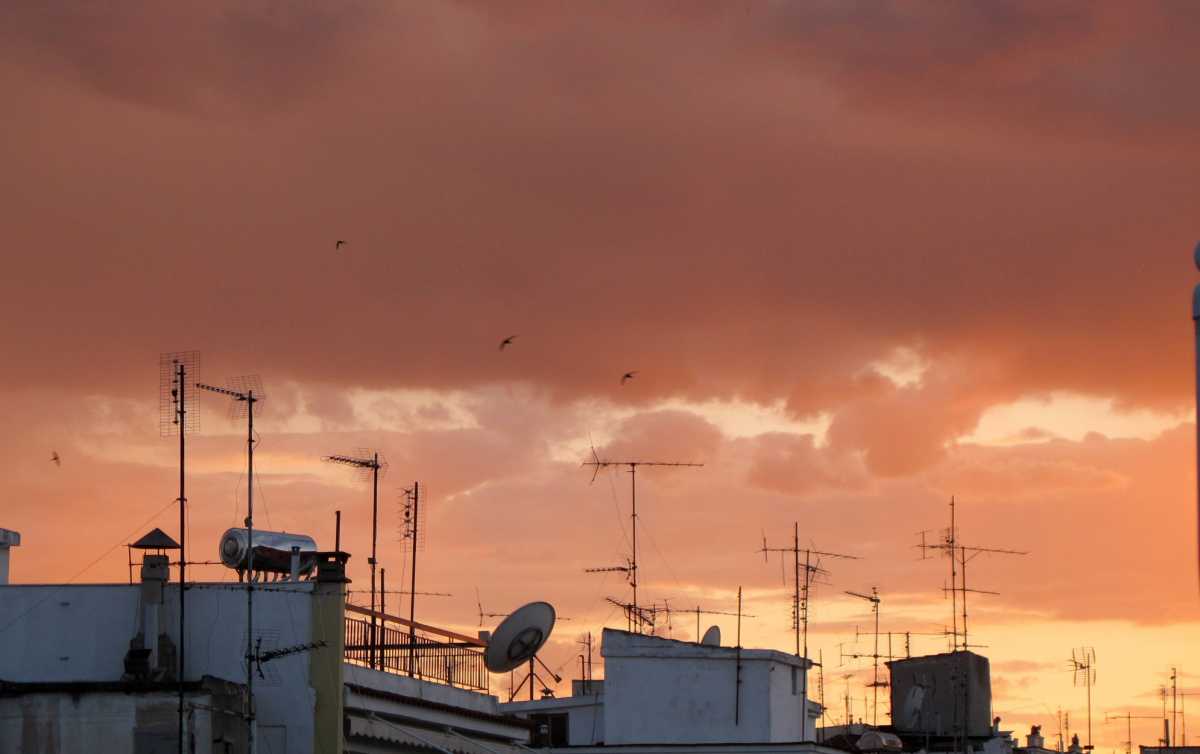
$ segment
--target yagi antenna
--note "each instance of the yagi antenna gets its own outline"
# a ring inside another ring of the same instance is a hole
[[[323,457],[325,461],[350,467],[358,470],[362,476],[372,480],[372,508],[371,553],[368,561],[370,572],[370,603],[371,617],[368,660],[369,667],[376,669],[376,650],[378,639],[376,608],[376,587],[379,481],[388,465],[377,450],[358,449],[354,455],[331,455]]]
[[[830,575],[828,571],[820,567],[820,559],[824,557],[836,559],[860,559],[856,556],[799,547],[798,522],[794,522],[792,547],[769,548],[764,532],[761,551],[764,557],[764,562],[768,562],[770,552],[780,553],[782,566],[784,553],[791,553],[793,558],[793,574],[792,627],[795,633],[795,652],[797,656],[808,657],[807,635],[808,631],[812,586],[820,575]]]
[[[507,618],[510,614],[504,613],[505,614],[485,612],[482,603],[479,589],[476,587],[477,604],[479,619],[479,626],[484,627],[484,618]]]
[[[631,477],[631,547],[632,553],[628,572],[632,593],[631,605],[636,613],[638,605],[638,581],[637,514],[636,481],[637,467],[642,466],[692,468],[703,467],[702,463],[635,460],[621,460],[601,459],[593,446],[591,450],[592,458],[581,465],[593,467],[592,483],[601,469],[618,466],[627,466]]]
[[[845,594],[870,602],[874,618],[874,650],[871,656],[873,660],[873,680],[871,684],[873,697],[872,725],[876,725],[877,717],[877,703],[878,689],[888,683],[879,681],[879,617],[880,599],[877,588],[873,586],[870,595],[853,591],[845,591]]]
[[[968,627],[967,594],[971,593],[997,595],[997,592],[968,588],[966,578],[966,565],[981,554],[1027,555],[1028,552],[1008,549],[972,546],[962,544],[958,537],[956,519],[956,500],[952,497],[949,504],[950,510],[950,527],[944,530],[938,542],[930,544],[926,541],[926,531],[920,531],[921,541],[917,546],[921,551],[923,560],[929,551],[939,551],[950,559],[950,587],[943,586],[943,591],[948,591],[952,598],[952,633],[954,640],[954,651],[967,650],[972,646],[968,642]],[[961,618],[961,644],[959,640],[959,618]],[[961,594],[961,615],[958,609]]]
[[[199,431],[200,419],[198,396],[196,391],[188,389],[189,380],[198,380],[200,373],[200,351],[185,351],[160,354],[159,364],[160,390],[160,434],[165,437],[178,435],[179,441],[179,536],[180,556],[179,579],[179,613],[178,732],[179,750],[183,751],[186,614],[185,597],[186,567],[186,506],[185,469],[185,439],[187,434]]]
[[[253,425],[255,413],[255,404],[264,401],[266,396],[257,374],[230,379],[228,387],[215,386],[199,382],[194,383],[196,388],[232,398],[231,415],[247,418],[247,514],[246,519],[248,555],[246,577],[247,607],[246,658],[254,656],[253,622],[253,584],[255,577],[253,566],[255,546],[253,534],[253,455],[255,442]],[[246,717],[248,750],[254,751],[255,717],[255,707],[253,699],[253,686],[254,676],[253,667],[248,659],[246,669],[247,705]]]

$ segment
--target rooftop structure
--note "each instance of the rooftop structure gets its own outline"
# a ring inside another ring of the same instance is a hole
[[[253,726],[255,754],[372,754],[420,749],[445,754],[510,754],[529,741],[529,722],[501,712],[498,699],[486,693],[489,678],[482,659],[484,641],[345,604],[345,552],[312,552],[301,557],[292,547],[292,563],[275,563],[270,582],[260,573],[244,573],[255,581],[253,653],[247,658],[245,582],[188,582],[187,591],[185,678],[178,679],[179,621],[178,584],[169,582],[168,539],[152,531],[140,568],[140,581],[128,584],[42,584],[0,585],[0,751],[33,751],[61,754],[93,752],[100,739],[106,752],[149,754],[178,751],[178,698],[185,699],[184,750],[192,754],[249,754],[247,669],[254,674]],[[367,629],[372,616],[381,628],[372,647]],[[377,668],[366,667],[373,651]]]
[[[553,747],[625,747],[631,751],[656,751],[662,747],[688,746],[689,750],[715,751],[811,751],[821,748],[812,743],[819,706],[806,699],[808,659],[772,650],[700,644],[605,628],[602,640],[606,679],[575,684],[572,697],[504,704],[501,709],[529,718],[535,725],[534,742]]]

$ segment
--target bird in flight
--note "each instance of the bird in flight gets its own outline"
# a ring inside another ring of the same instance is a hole
[[[52,451],[52,455],[50,460],[58,466],[61,466],[61,460],[59,455],[56,451]]]
[[[622,375],[620,382],[621,385],[625,385],[628,381],[633,379],[638,372],[636,371],[629,371]]]
[[[342,246],[346,244],[346,241],[342,240],[337,240],[335,246],[335,251],[340,249]]]
[[[501,341],[499,345],[498,349],[502,351],[508,346],[513,344],[514,340],[519,336],[517,335],[510,335]]]

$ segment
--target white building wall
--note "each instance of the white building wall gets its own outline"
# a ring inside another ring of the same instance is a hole
[[[0,679],[16,682],[61,681],[119,681],[124,671],[123,658],[140,624],[139,583],[94,585],[0,586]],[[206,675],[241,684],[245,682],[246,595],[233,584],[197,584],[188,586],[186,678],[195,681]],[[286,739],[287,753],[312,754],[315,696],[309,682],[309,664],[306,652],[271,660],[264,668],[265,679],[254,677],[258,722],[264,729],[259,754],[285,754],[272,751],[272,743]],[[271,583],[268,590],[254,593],[255,637],[263,637],[263,651],[313,642],[312,631],[312,582],[293,584]],[[178,586],[168,586],[160,627],[178,644]]]
[[[710,647],[606,629],[603,640],[605,663],[605,745],[642,744],[793,742],[804,739],[802,727],[807,660],[771,650],[744,649],[740,652],[741,676],[740,691],[737,682],[738,650],[728,647]],[[791,668],[797,671],[797,694],[791,694]]]

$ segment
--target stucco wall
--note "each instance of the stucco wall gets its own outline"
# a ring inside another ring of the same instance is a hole
[[[102,585],[0,586],[0,679],[16,682],[61,681],[117,681],[123,673],[123,658],[140,624],[139,585],[106,584]],[[186,676],[189,681],[208,675],[240,684],[245,682],[246,592],[232,589],[232,584],[196,585],[188,587]],[[258,724],[275,729],[262,737],[263,744],[286,737],[288,753],[310,754],[312,750],[314,697],[309,681],[309,662],[305,652],[273,660],[263,667],[266,678],[254,677]],[[263,637],[263,651],[311,642],[311,583],[302,582],[294,585],[274,584],[254,596],[255,637]],[[177,644],[178,640],[178,586],[168,586],[160,626]],[[277,754],[261,747],[260,754]]]
[[[149,694],[93,693],[77,695],[62,693],[25,695],[18,697],[0,698],[0,752],[36,752],[40,754],[94,754],[98,752],[133,752],[135,735],[154,736],[174,748],[177,722],[177,699],[172,693],[156,693]],[[211,696],[189,696],[199,707],[192,721],[196,754],[210,754],[213,736],[210,716]]]

